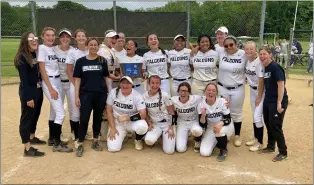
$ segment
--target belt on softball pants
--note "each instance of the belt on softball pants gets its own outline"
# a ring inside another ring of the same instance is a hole
[[[224,87],[229,90],[233,90],[243,85],[244,84],[236,85],[238,86],[229,87],[231,86],[228,87],[223,85],[222,83],[218,82],[217,83],[217,84]]]
[[[160,121],[157,122],[168,122],[166,121],[168,120],[164,119]]]
[[[61,76],[59,75],[55,76],[47,76],[50,78],[59,78]]]
[[[180,81],[185,81],[191,79],[191,77],[184,79],[179,79],[173,78],[173,80]]]
[[[69,80],[62,80],[60,81],[64,83],[69,82]]]
[[[169,77],[165,77],[167,78],[161,78],[161,80],[169,79]]]
[[[132,88],[140,87],[142,85],[140,84],[136,84],[138,85],[133,85]]]
[[[201,82],[215,82],[216,80],[217,79],[209,80],[205,81],[194,78],[192,79],[194,79]]]
[[[250,86],[253,90],[257,90],[257,87],[255,86]]]

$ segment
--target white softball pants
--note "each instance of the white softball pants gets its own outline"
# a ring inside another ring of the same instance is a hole
[[[208,125],[207,129],[204,135],[203,135],[200,147],[200,155],[203,156],[210,156],[215,147],[217,143],[216,137],[221,137],[226,135],[228,137],[232,136],[234,132],[234,125],[232,121],[229,125],[225,126],[222,127],[219,134],[216,135],[213,130],[212,127],[212,125]]]
[[[167,131],[169,127],[169,123],[167,122],[156,122],[158,123],[153,123],[153,129],[147,132],[144,139],[146,144],[150,146],[156,143],[156,142],[161,135],[162,135],[162,139],[163,145],[162,143],[163,151],[167,154],[173,154],[175,150],[175,138],[168,138],[168,134],[166,134],[166,130]],[[176,133],[174,129],[175,135]]]
[[[170,92],[170,84],[169,79],[165,79],[161,80],[161,87],[160,85],[161,90],[167,93],[168,93],[169,97],[171,95]],[[149,87],[149,83],[147,79],[147,90],[151,89]]]
[[[172,79],[171,82],[171,89],[170,87],[171,91],[171,96],[177,96],[178,94],[178,87],[181,83],[186,82],[190,84],[191,86],[191,79],[183,80],[185,81],[180,81]]]
[[[262,118],[263,110],[263,103],[265,94],[263,93],[262,99],[261,101],[257,107],[255,105],[255,101],[258,96],[258,91],[257,89],[255,90],[250,87],[250,100],[252,112],[253,118],[253,122],[254,122],[256,127],[259,128],[263,127],[263,122]]]
[[[192,122],[190,121],[183,121],[179,119],[178,118],[178,123],[176,133],[176,150],[181,153],[186,151],[187,150],[188,132],[190,131],[194,137],[198,137],[201,136],[203,131],[200,125],[199,124],[198,120]]]
[[[116,134],[115,139],[116,140],[110,140],[108,137],[107,142],[108,151],[111,152],[117,152],[121,150],[123,141],[128,131],[129,132],[134,132],[139,135],[143,135],[147,132],[148,128],[148,126],[145,120],[139,120],[134,122],[130,121],[121,123],[119,123],[116,118],[114,121],[115,126],[119,133],[119,135]],[[109,136],[110,128],[109,126],[107,137]]]
[[[243,118],[243,107],[245,95],[245,89],[244,85],[241,86],[235,89],[229,90],[222,86],[218,85],[218,94],[228,99],[230,103],[230,113],[231,117],[234,122],[242,122]]]
[[[205,88],[206,87],[208,83],[216,83],[216,80],[212,81],[201,81],[194,78],[193,78],[191,86],[192,90],[192,94],[195,95],[197,95],[204,96]]]
[[[62,97],[62,88],[60,78],[48,78],[51,84],[55,91],[57,91],[58,95],[58,99],[54,100],[51,96],[47,86],[43,80],[42,84],[43,86],[42,88],[45,95],[49,101],[52,109],[55,114],[55,118],[52,120],[50,121],[54,121],[54,123],[62,125],[63,122],[65,118],[65,112]]]

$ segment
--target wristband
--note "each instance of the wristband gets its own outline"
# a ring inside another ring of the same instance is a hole
[[[130,116],[130,120],[133,121],[137,121],[141,119],[141,117],[139,113],[137,113],[135,114]]]

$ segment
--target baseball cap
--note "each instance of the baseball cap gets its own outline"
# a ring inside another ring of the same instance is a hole
[[[112,30],[107,30],[105,33],[105,37],[111,38],[117,36],[119,39],[119,36],[116,31]]]
[[[219,27],[215,32],[216,34],[219,30],[220,31],[224,33],[228,34],[228,29],[226,27],[222,26],[223,27]]]
[[[186,40],[184,36],[181,34],[179,34],[175,36],[174,39],[175,40],[181,37],[182,38],[185,40]]]
[[[63,33],[65,33],[69,35],[71,38],[72,36],[71,32],[67,29],[63,29],[59,32],[59,36]]]
[[[118,82],[120,82],[125,79],[130,83],[133,85],[133,80],[128,76],[125,76],[121,77],[120,81]]]

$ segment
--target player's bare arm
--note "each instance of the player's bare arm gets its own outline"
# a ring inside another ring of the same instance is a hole
[[[79,94],[81,82],[81,79],[79,78],[74,78],[75,93],[75,103],[78,108],[81,106],[80,101]]]
[[[258,90],[258,96],[255,102],[255,105],[258,106],[262,99],[263,94],[264,90],[264,79],[263,77],[259,77]]]
[[[108,123],[110,127],[110,130],[108,138],[111,140],[115,140],[116,138],[115,139],[115,134],[119,135],[119,133],[117,129],[115,127],[113,114],[113,110],[112,105],[108,105],[107,103],[106,108],[106,110]]]
[[[76,83],[74,82],[73,73],[74,65],[72,64],[67,64],[66,72],[68,76],[68,77],[72,84]]]

